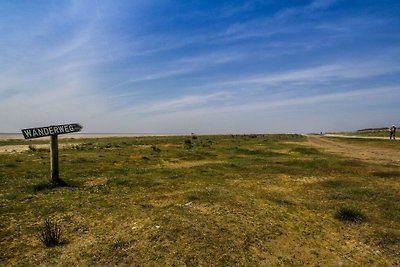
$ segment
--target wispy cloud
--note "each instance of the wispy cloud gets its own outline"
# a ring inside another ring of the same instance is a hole
[[[214,105],[216,101],[219,103],[231,96],[226,92],[218,92],[213,94],[203,95],[189,95],[174,99],[168,99],[161,101],[146,103],[142,105],[131,108],[129,108],[118,111],[118,114],[126,114],[139,115],[137,114],[147,115],[157,113],[167,113],[176,112],[184,110],[189,110],[198,108],[200,106],[207,106]]]
[[[110,87],[108,89],[113,89],[139,82],[152,81],[166,78],[175,77],[182,75],[196,72],[211,67],[215,65],[224,64],[235,61],[239,60],[241,57],[241,55],[235,55],[231,53],[224,52],[218,53],[213,52],[205,55],[188,57],[179,58],[171,62],[165,63],[161,69],[158,67],[154,69],[146,70],[140,70],[136,69],[130,70],[125,70],[125,72],[128,71],[133,78],[118,82]]]
[[[329,8],[334,5],[337,1],[338,0],[315,0],[310,3],[310,4],[306,5],[287,8],[282,10],[277,14],[276,15],[277,18],[287,20],[287,19],[291,19],[295,16],[309,16],[313,14],[315,12],[323,11]]]

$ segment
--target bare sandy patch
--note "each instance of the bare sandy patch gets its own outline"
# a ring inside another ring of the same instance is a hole
[[[33,147],[37,149],[50,149],[50,145],[48,144],[37,144],[33,145],[10,145],[0,146],[0,154],[16,153],[20,153],[25,152],[30,150],[29,146]],[[66,144],[59,144],[59,149],[68,148],[81,144],[82,143],[70,143]]]
[[[106,184],[107,180],[107,178],[103,177],[92,177],[90,178],[89,178],[85,181],[84,185],[87,186],[97,186]]]
[[[381,146],[363,145],[352,144],[341,142],[341,137],[337,137],[336,139],[328,139],[323,137],[310,135],[308,138],[309,142],[315,146],[319,147],[329,152],[343,155],[362,160],[369,161],[377,162],[388,163],[400,164],[400,152],[394,148],[389,148]]]

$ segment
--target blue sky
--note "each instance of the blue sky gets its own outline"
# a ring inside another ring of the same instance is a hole
[[[82,123],[85,132],[184,133],[257,133],[338,131],[400,124],[400,1],[396,0],[325,0],[207,1],[129,0],[23,1],[2,0],[0,6],[0,132],[18,132],[23,128],[73,122]]]

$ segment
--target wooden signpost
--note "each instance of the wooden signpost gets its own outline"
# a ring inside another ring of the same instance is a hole
[[[51,172],[52,182],[55,186],[63,182],[62,181],[59,176],[59,172],[58,149],[58,135],[63,134],[78,132],[83,128],[80,124],[75,123],[73,124],[55,125],[51,126],[34,128],[23,129],[21,130],[24,137],[26,139],[40,138],[41,137],[50,136],[50,156]]]

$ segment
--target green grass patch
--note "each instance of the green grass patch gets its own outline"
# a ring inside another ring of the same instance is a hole
[[[399,178],[400,180],[400,171],[394,170],[396,171],[376,171],[371,174],[375,176],[377,177],[386,178]]]
[[[362,222],[366,220],[366,217],[363,212],[362,212],[358,209],[351,207],[342,207],[338,209],[337,209],[335,213],[334,217],[339,220],[344,221],[357,223]]]
[[[310,147],[298,147],[291,149],[291,152],[295,152],[298,153],[305,155],[320,155],[321,153],[318,149]]]

